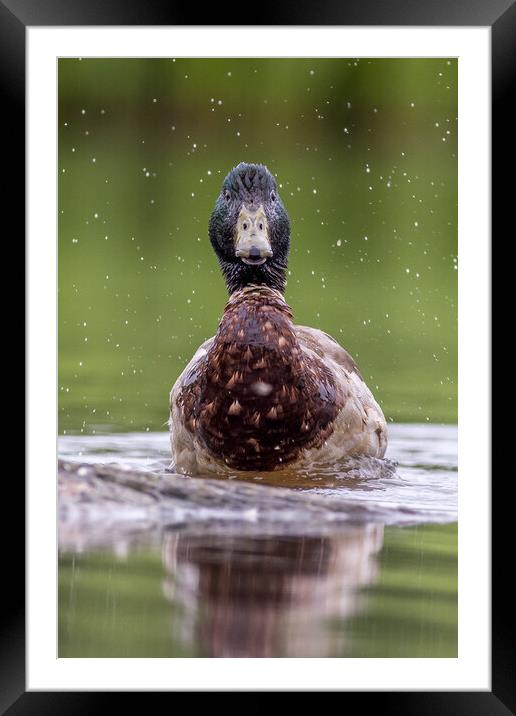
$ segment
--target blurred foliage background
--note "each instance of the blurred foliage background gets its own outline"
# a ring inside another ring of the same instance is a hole
[[[287,299],[298,322],[328,331],[352,353],[390,421],[456,422],[457,336],[457,62],[450,59],[169,59],[60,59],[58,68],[59,100],[59,427],[60,433],[166,429],[169,388],[200,343],[215,332],[227,295],[207,235],[208,219],[225,174],[241,160],[265,163],[276,176],[293,228]]]

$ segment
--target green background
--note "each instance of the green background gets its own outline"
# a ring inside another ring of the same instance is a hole
[[[207,235],[207,222],[224,176],[239,160],[265,163],[275,175],[292,222],[292,243],[286,296],[297,322],[327,330],[352,353],[390,421],[456,422],[457,298],[457,62],[450,59],[170,59],[63,59],[59,61],[59,432],[166,430],[169,388],[200,343],[215,332],[227,295]]]

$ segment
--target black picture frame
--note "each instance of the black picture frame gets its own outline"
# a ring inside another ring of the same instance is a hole
[[[514,51],[516,34],[516,6],[512,0],[364,0],[310,2],[262,4],[259,14],[251,11],[248,17],[230,0],[221,4],[202,7],[203,26],[240,24],[283,25],[490,26],[492,35],[492,233],[499,236],[514,202],[512,182],[505,180],[503,170],[514,147],[513,114],[507,111],[515,83]],[[3,102],[4,143],[15,149],[4,186],[3,198],[12,215],[18,217],[19,233],[24,232],[25,200],[25,41],[27,26],[136,25],[198,25],[199,9],[179,3],[129,0],[0,0],[0,85]],[[459,714],[499,716],[516,712],[516,651],[510,635],[514,612],[509,587],[513,532],[508,512],[511,507],[503,486],[494,485],[492,492],[492,691],[453,692],[345,692],[345,707],[357,696],[370,707],[378,705],[384,713],[434,715]],[[4,569],[3,608],[0,635],[0,712],[15,716],[23,714],[63,714],[102,713],[113,707],[124,694],[91,692],[25,692],[25,616],[24,569],[25,551],[24,524],[25,500],[23,479],[17,470],[10,471],[7,489],[11,522],[4,552],[8,552],[8,564]],[[135,708],[150,695],[143,692],[129,694]],[[21,235],[17,245],[24,247]],[[227,22],[236,17],[239,23]]]

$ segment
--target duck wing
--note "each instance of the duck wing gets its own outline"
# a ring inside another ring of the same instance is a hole
[[[200,380],[208,352],[214,341],[214,336],[206,341],[200,346],[176,381],[171,391],[169,401],[170,413],[169,422],[173,463],[178,471],[186,473],[194,473],[196,469],[195,448],[192,432],[187,429],[188,422],[192,420],[193,416],[191,401],[195,399],[195,392]],[[192,399],[186,402],[178,399],[181,394],[187,395]]]
[[[353,372],[357,374],[362,381],[363,379],[356,363],[347,351],[333,338],[328,334],[318,329],[302,326],[295,326],[295,332],[301,344],[313,351],[321,358],[329,358],[349,372]]]
[[[384,457],[387,445],[387,429],[384,414],[364,380],[355,362],[348,352],[329,335],[321,330],[304,326],[294,326],[300,346],[309,354],[317,356],[332,373],[342,395],[341,408],[335,420],[333,434],[328,442],[335,447],[336,454],[364,454],[376,457]]]

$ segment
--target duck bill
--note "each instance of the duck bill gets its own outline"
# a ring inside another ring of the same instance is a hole
[[[236,227],[235,240],[235,256],[243,261],[246,265],[258,266],[264,264],[273,254],[269,237],[269,229],[267,219],[262,204],[255,211],[243,206],[239,214]]]

